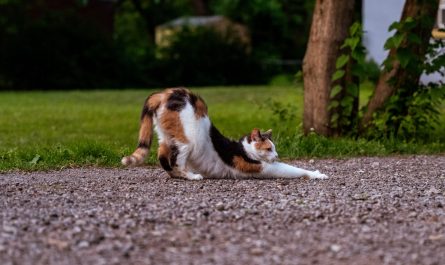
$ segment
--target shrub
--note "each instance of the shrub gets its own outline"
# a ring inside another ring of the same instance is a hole
[[[160,60],[157,70],[163,73],[161,82],[172,85],[217,85],[240,84],[259,82],[264,82],[265,77],[261,75],[259,64],[255,62],[249,54],[248,47],[239,40],[235,35],[228,31],[224,34],[218,33],[211,29],[205,28],[185,28],[178,33],[172,36],[169,46],[160,48],[158,52]]]

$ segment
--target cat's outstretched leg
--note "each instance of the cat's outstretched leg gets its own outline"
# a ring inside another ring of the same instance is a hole
[[[264,163],[263,168],[262,175],[266,177],[285,178],[296,178],[307,177],[310,179],[326,179],[329,177],[324,174],[322,174],[318,171],[310,171],[292,166],[284,163],[278,162],[274,162],[272,163]]]
[[[161,142],[159,146],[158,153],[158,158],[163,169],[173,178],[182,178],[190,180],[202,180],[203,178],[201,175],[192,173],[186,169],[186,160],[188,156],[188,150],[185,145],[180,148],[175,145],[169,145],[165,142]]]

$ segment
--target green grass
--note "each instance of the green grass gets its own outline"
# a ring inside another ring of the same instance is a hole
[[[132,152],[137,142],[140,110],[144,100],[153,90],[107,90],[103,91],[37,92],[0,92],[0,170],[21,169],[29,170],[91,165],[110,166],[118,166],[122,156]],[[374,141],[344,139],[328,139],[314,135],[307,137],[301,136],[300,131],[303,106],[303,89],[290,86],[245,86],[241,87],[217,87],[193,89],[203,97],[209,106],[209,113],[213,122],[225,135],[235,138],[247,133],[254,127],[265,129],[273,128],[279,154],[283,157],[291,158],[302,157],[340,157],[362,155],[376,155],[426,153],[440,153],[445,151],[444,135],[445,127],[441,128],[438,133],[427,142],[406,142],[394,140]],[[155,163],[155,144],[152,148],[150,163]],[[370,95],[369,90],[365,90],[361,95],[362,102]],[[289,110],[278,115],[278,110]]]

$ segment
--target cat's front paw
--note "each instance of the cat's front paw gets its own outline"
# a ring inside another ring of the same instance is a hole
[[[310,179],[326,179],[330,178],[326,175],[321,173],[317,170],[313,172],[311,172],[313,173],[309,175]]]
[[[186,179],[191,180],[202,180],[203,178],[203,176],[199,174],[188,173],[186,176]]]

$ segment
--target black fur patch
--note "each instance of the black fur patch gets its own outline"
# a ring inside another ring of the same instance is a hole
[[[250,159],[247,155],[242,145],[241,141],[243,138],[238,142],[229,139],[223,136],[212,123],[210,130],[210,135],[212,142],[213,146],[220,157],[224,162],[226,164],[232,167],[234,166],[233,161],[234,156],[240,156],[247,162],[255,164],[260,164],[261,162],[256,160]]]
[[[149,109],[148,104],[149,99],[154,95],[158,93],[154,93],[150,95],[149,95],[144,102],[144,104],[141,113],[141,120],[146,116],[153,117],[153,115],[156,111],[156,109]]]
[[[148,105],[147,107],[147,102],[149,98],[150,97],[148,97],[145,102],[141,112],[141,118],[140,116],[141,123],[145,117],[149,117],[147,118],[152,119],[153,115],[153,110],[149,109]],[[144,142],[139,142],[137,147],[140,148],[149,149],[151,144],[151,139],[148,139],[148,143]]]
[[[148,144],[144,142],[139,142],[137,148],[149,149],[150,148],[149,144]]]
[[[179,153],[178,147],[174,145],[170,145],[169,148],[170,150],[169,157],[165,156],[161,156],[158,158],[160,163],[162,167],[165,171],[172,171],[174,167],[178,166],[176,165],[177,157]]]
[[[152,118],[153,114],[153,110],[150,110],[146,105],[145,103],[142,109],[141,114],[140,120],[141,118],[141,120],[144,119],[147,115],[147,117]]]
[[[171,110],[172,111],[181,111],[185,106],[188,98],[188,94],[186,90],[184,89],[175,89],[171,95],[169,97],[166,104],[167,109]]]
[[[172,171],[172,168],[167,157],[163,156],[161,156],[160,158],[159,156],[159,161],[162,167],[165,171]]]
[[[172,145],[168,148],[170,148],[170,164],[172,168],[176,167],[177,157],[179,153],[179,151],[176,145]]]
[[[198,99],[198,97],[196,95],[192,94],[190,94],[189,97],[189,101],[191,105],[192,105],[195,110],[196,108],[196,103]]]

